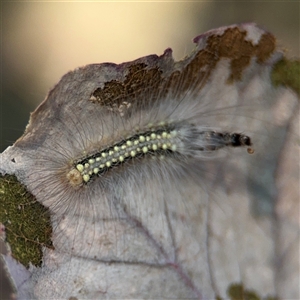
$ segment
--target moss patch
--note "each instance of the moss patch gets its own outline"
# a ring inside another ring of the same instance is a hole
[[[34,197],[26,190],[24,186],[19,183],[15,176],[5,175],[7,176],[0,177],[0,222],[4,224],[6,228],[6,239],[11,247],[13,257],[27,267],[31,263],[36,266],[40,266],[42,261],[42,247],[54,248],[53,247],[51,239],[52,230],[49,211],[42,205],[36,201]]]
[[[278,300],[278,298],[273,296],[261,297],[256,292],[252,290],[248,290],[244,288],[243,284],[239,283],[234,283],[230,285],[227,290],[227,294],[230,300]],[[217,296],[216,299],[217,300],[223,300],[221,297]]]
[[[271,76],[274,85],[276,86],[280,85],[284,85],[291,88],[292,89],[300,96],[300,61],[298,60],[288,60],[284,58],[277,63],[276,64],[273,69]]]

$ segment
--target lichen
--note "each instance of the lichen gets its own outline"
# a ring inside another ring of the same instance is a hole
[[[253,290],[249,290],[245,288],[244,287],[242,283],[233,283],[228,287],[227,292],[228,298],[231,300],[278,300],[278,298],[273,296],[261,297],[258,293]],[[218,296],[217,295],[216,300],[223,300],[222,297]]]
[[[48,210],[42,205],[36,201],[34,197],[30,194],[22,184],[20,184],[15,176],[7,175],[0,177],[0,222],[4,224],[6,229],[6,240],[9,244],[14,258],[28,268],[30,263],[36,266],[40,266],[42,261],[42,247],[54,248],[51,240],[52,228],[50,224],[50,215]]]
[[[272,71],[271,77],[274,85],[276,86],[280,85],[284,85],[292,89],[300,96],[300,61],[298,60],[289,60],[285,58],[283,58],[283,59],[276,63]]]

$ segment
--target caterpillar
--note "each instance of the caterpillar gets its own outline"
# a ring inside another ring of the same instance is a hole
[[[147,154],[154,155],[169,155],[175,152],[189,156],[193,156],[193,152],[202,151],[215,151],[223,147],[230,146],[235,147],[248,146],[252,145],[250,137],[237,133],[224,133],[213,131],[199,131],[192,125],[189,126],[181,124],[177,124],[177,126],[155,130],[153,129],[143,133],[134,135],[111,146],[85,158],[77,162],[72,169],[67,175],[71,185],[75,187],[83,183],[87,183],[96,175],[100,175],[104,173],[108,170],[122,164],[129,159],[143,156]]]

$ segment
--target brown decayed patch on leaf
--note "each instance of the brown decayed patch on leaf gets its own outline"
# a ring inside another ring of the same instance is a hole
[[[208,36],[206,48],[196,51],[193,58],[182,61],[181,71],[175,70],[169,74],[165,74],[159,67],[149,68],[147,64],[138,62],[132,64],[123,82],[113,80],[106,82],[103,88],[97,88],[90,97],[90,101],[97,103],[108,108],[113,111],[122,112],[124,108],[129,108],[133,103],[137,104],[141,96],[147,92],[147,100],[153,102],[166,94],[171,90],[174,95],[179,96],[190,89],[196,93],[203,86],[218,62],[223,58],[227,58],[231,60],[231,73],[228,79],[228,83],[238,80],[241,80],[243,72],[250,62],[252,58],[256,56],[258,64],[266,61],[275,49],[275,39],[271,34],[267,33],[262,35],[258,44],[254,46],[251,41],[246,40],[247,33],[239,28],[234,27],[226,29],[222,35],[213,34],[215,35]]]
[[[208,48],[206,51],[214,53],[220,58],[227,58],[231,59],[231,74],[227,81],[231,82],[241,80],[242,74],[244,70],[249,64],[252,57],[257,56],[257,62],[262,63],[267,60],[275,49],[275,38],[271,34],[267,33],[261,36],[259,43],[257,45],[253,45],[251,42],[246,40],[246,32],[236,28],[230,28],[225,31],[223,35],[219,36],[213,36],[208,39]]]
[[[105,84],[103,89],[99,88],[94,91],[90,99],[92,102],[96,102],[103,106],[109,107],[113,110],[119,110],[121,105],[126,105],[128,103],[132,104],[145,90],[150,88],[155,90],[158,88],[159,84],[162,79],[161,77],[162,71],[156,68],[147,69],[147,65],[143,63],[140,63],[129,66],[129,71],[123,83],[113,80]],[[127,100],[129,94],[131,98],[131,101]]]
[[[274,36],[273,35],[269,33],[265,33],[261,38],[256,50],[257,60],[259,63],[263,63],[264,62],[268,59],[275,49],[276,45],[276,41]]]

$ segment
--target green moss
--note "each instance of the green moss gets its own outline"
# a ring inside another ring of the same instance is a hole
[[[255,292],[244,289],[243,285],[241,284],[233,284],[228,288],[227,293],[228,297],[229,296],[231,300],[259,300],[261,299]]]
[[[284,58],[274,65],[271,76],[273,84],[276,86],[280,85],[284,85],[291,88],[292,89],[300,96],[300,61],[298,60],[291,61]]]
[[[244,288],[243,284],[239,283],[234,283],[229,286],[227,292],[228,297],[232,300],[278,300],[278,297],[268,296],[265,298],[260,297],[256,292],[252,290],[248,290]]]
[[[265,300],[279,300],[279,298],[278,297],[268,296],[265,298],[262,299]]]
[[[11,247],[13,257],[27,267],[28,267],[30,262],[36,266],[40,266],[42,261],[42,246],[53,248],[51,238],[52,230],[49,211],[42,205],[36,201],[34,197],[26,190],[24,186],[19,183],[15,176],[5,175],[7,176],[0,177],[0,222],[4,224],[6,228],[6,239]]]

